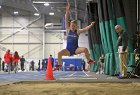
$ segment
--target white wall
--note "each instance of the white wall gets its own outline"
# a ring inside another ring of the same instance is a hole
[[[2,46],[7,49],[10,49],[12,52],[17,51],[18,51],[20,55],[26,54],[25,55],[25,57],[30,58],[42,58],[42,42],[44,27],[43,29],[44,23],[44,19],[42,18],[36,22],[26,29],[22,30],[19,29],[22,29],[20,28],[29,24],[29,23],[38,18],[39,17],[29,16],[12,16],[8,14],[4,13],[3,14],[0,18],[0,41],[3,41],[0,44]],[[0,51],[0,57],[1,55],[2,59],[5,52],[6,51],[1,50]],[[15,32],[19,31],[19,30],[21,31],[17,33]],[[15,33],[17,34],[14,35],[11,34]],[[4,39],[6,40],[3,40]],[[32,50],[33,49],[35,50]],[[32,52],[29,52],[30,51]]]
[[[57,58],[57,53],[61,50],[65,48],[64,43],[64,33],[60,31],[54,32],[55,31],[51,32],[44,30],[44,22],[46,22],[43,17],[29,27],[28,27],[27,31],[26,29],[22,30],[18,33],[12,36],[9,36],[12,34],[16,32],[22,27],[27,25],[32,21],[38,17],[30,16],[12,16],[7,14],[5,15],[0,16],[0,41],[2,41],[0,44],[2,46],[7,49],[10,49],[12,52],[17,51],[18,51],[20,56],[25,54],[25,58],[32,59],[42,59],[43,57],[43,44],[42,46],[43,38],[43,32],[45,31],[45,57],[48,58],[51,53],[53,56],[53,57]],[[82,47],[87,47],[88,49],[88,38],[84,33],[80,35],[79,42],[79,46]],[[0,57],[2,57],[2,59],[5,52],[6,51],[0,50],[0,51]],[[55,20],[51,22],[60,23],[59,20]],[[47,21],[48,19],[50,23],[52,19],[47,18]],[[3,41],[1,40],[5,38],[7,38]],[[55,22],[56,21],[58,22]]]
[[[57,57],[57,53],[62,49],[63,49],[63,36],[64,38],[63,32],[56,32],[50,33],[52,32],[46,32],[45,36],[47,37],[45,38],[46,40],[45,39],[46,45],[46,50],[45,54],[46,52],[46,57],[49,57],[50,54],[52,54],[52,56]]]

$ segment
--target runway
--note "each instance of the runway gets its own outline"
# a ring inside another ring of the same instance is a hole
[[[126,83],[129,82],[127,83],[136,82],[140,82],[140,79],[138,78],[123,79],[119,79],[115,76],[106,75],[102,74],[96,74],[93,72],[76,71],[55,71],[54,70],[53,75],[55,79],[56,80],[45,80],[46,72],[44,71],[39,71],[41,72],[33,71],[35,72],[31,71],[33,72],[20,72],[16,73],[16,74],[12,72],[13,73],[8,74],[7,72],[0,72],[0,85],[4,85],[13,83],[24,82],[33,82],[37,81],[44,82],[74,82],[78,83],[82,82],[87,83],[91,82],[96,83],[94,82],[101,83],[109,83],[107,82],[118,83],[122,82]]]

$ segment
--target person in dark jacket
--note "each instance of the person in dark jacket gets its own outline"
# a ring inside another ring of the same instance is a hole
[[[85,69],[86,61],[85,63],[84,58],[82,61],[83,71],[87,71]]]
[[[54,58],[52,56],[51,54],[49,58],[51,59],[52,69],[54,66]]]
[[[120,78],[126,78],[127,76],[127,63],[128,49],[128,41],[127,32],[123,30],[121,26],[120,25],[116,25],[115,28],[116,31],[119,35],[117,42],[118,52],[119,56],[120,70]]]
[[[2,70],[1,67],[2,63],[1,65],[2,59],[0,56],[0,72]]]
[[[41,63],[39,59],[38,66],[38,71],[40,71],[40,65]]]
[[[34,71],[34,65],[35,63],[33,59],[30,63],[30,70]]]
[[[24,67],[25,59],[23,55],[21,59],[20,57],[21,69],[23,71],[24,71]]]

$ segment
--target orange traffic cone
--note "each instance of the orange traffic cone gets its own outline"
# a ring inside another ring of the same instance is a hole
[[[46,72],[46,76],[45,80],[54,80],[52,68],[51,60],[52,59],[48,58],[48,63]]]

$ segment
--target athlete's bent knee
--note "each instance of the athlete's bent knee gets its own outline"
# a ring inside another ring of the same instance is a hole
[[[88,52],[88,49],[86,48],[84,48],[84,52]]]
[[[62,54],[62,52],[58,52],[58,56],[61,56]]]

